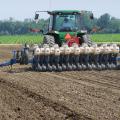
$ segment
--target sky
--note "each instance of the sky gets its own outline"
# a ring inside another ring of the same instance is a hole
[[[95,17],[99,17],[101,15],[105,13],[109,13],[111,16],[115,17],[120,18],[120,0],[0,0],[0,20],[4,20],[7,19],[11,17],[15,18],[17,20],[24,20],[26,18],[34,18],[34,15],[35,11],[40,10],[62,10],[60,9],[67,10],[75,9],[78,10],[86,10],[91,11],[93,12]],[[45,15],[40,15],[43,16],[47,16]]]

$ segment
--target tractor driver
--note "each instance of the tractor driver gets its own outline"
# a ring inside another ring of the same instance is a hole
[[[63,24],[62,25],[61,30],[65,30],[70,31],[68,30],[72,31],[73,25],[68,18],[64,18]]]

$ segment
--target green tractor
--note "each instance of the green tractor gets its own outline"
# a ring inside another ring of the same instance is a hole
[[[33,47],[28,47],[30,46],[26,44],[21,50],[14,54],[14,58],[7,62],[3,63],[0,64],[0,67],[14,64],[18,63],[22,64],[26,64],[31,63],[32,65],[32,70],[43,72],[50,71],[48,72],[56,71],[60,71],[58,72],[65,71],[73,71],[78,70],[76,71],[85,70],[104,70],[119,69],[120,67],[120,63],[119,65],[120,59],[119,54],[120,50],[119,46],[116,44],[104,44],[98,45],[92,42],[87,32],[82,26],[83,20],[82,18],[84,14],[88,14],[90,19],[93,19],[93,14],[90,12],[81,11],[73,10],[66,11],[60,10],[62,11],[55,11],[49,12],[51,11],[45,11],[50,15],[49,24],[49,25],[47,33],[45,33],[41,30],[44,34],[43,44],[34,45]],[[35,20],[37,21],[39,16],[38,12],[46,12],[44,11],[37,11],[35,15]]]
[[[82,20],[83,22],[82,17],[84,14],[88,14],[89,12],[89,18],[92,19],[93,19],[93,14],[90,12],[74,10],[58,10],[60,11],[55,11],[49,12],[51,11],[46,11],[50,16],[48,30],[48,32],[44,34],[44,37],[43,44],[50,44],[48,45],[53,46],[55,44],[59,44],[57,45],[62,46],[62,44],[66,43],[70,46],[72,46],[73,43],[78,43],[76,44],[81,45],[82,43],[86,43],[91,46],[92,42],[87,34],[87,30],[81,28]],[[35,18],[35,20],[38,20],[39,14],[39,12],[46,12],[44,11],[36,11]]]

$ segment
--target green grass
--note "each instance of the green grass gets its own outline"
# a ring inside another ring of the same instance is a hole
[[[42,42],[43,38],[42,36],[38,35],[18,35],[12,36],[8,35],[10,36],[6,35],[8,36],[0,36],[0,44],[19,44],[30,43],[28,44],[38,43]],[[112,43],[110,42],[120,43],[120,34],[93,34],[95,35],[91,35],[91,39],[96,42],[99,43],[105,43],[103,42]]]
[[[12,36],[0,36],[0,44],[19,44],[30,43],[28,44],[38,43],[42,42],[43,37],[39,35],[16,35]]]
[[[93,34],[95,35],[91,35],[91,39],[94,41],[98,43],[105,43],[103,42],[109,43],[113,42],[118,43],[120,43],[120,34]]]

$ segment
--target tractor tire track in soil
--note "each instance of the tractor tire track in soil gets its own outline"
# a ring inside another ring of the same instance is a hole
[[[118,70],[117,73],[118,71],[118,75],[113,77],[114,76],[108,76],[107,74],[107,76],[103,74],[102,75],[96,72],[95,74],[94,71],[91,71],[87,74],[88,71],[84,71],[84,73],[82,72],[76,72],[68,73],[70,72],[61,73],[60,76],[65,76],[66,78],[70,78],[75,79],[74,82],[77,80],[78,80],[78,84],[80,80],[86,82],[88,82],[88,84],[91,83],[100,85],[104,87],[105,85],[108,89],[109,86],[109,88],[113,87],[111,88],[120,90],[120,81],[119,74],[120,74]],[[82,77],[84,74],[84,78]]]
[[[101,71],[83,71],[63,72],[59,73],[54,72],[48,73],[50,72],[34,72],[30,70],[30,66],[23,66],[15,65],[11,72],[9,68],[10,67],[0,68],[0,120],[119,120],[120,118],[120,72],[115,70]],[[0,46],[0,61],[6,60],[10,58],[10,49],[19,49],[19,46],[3,46],[5,47]]]

